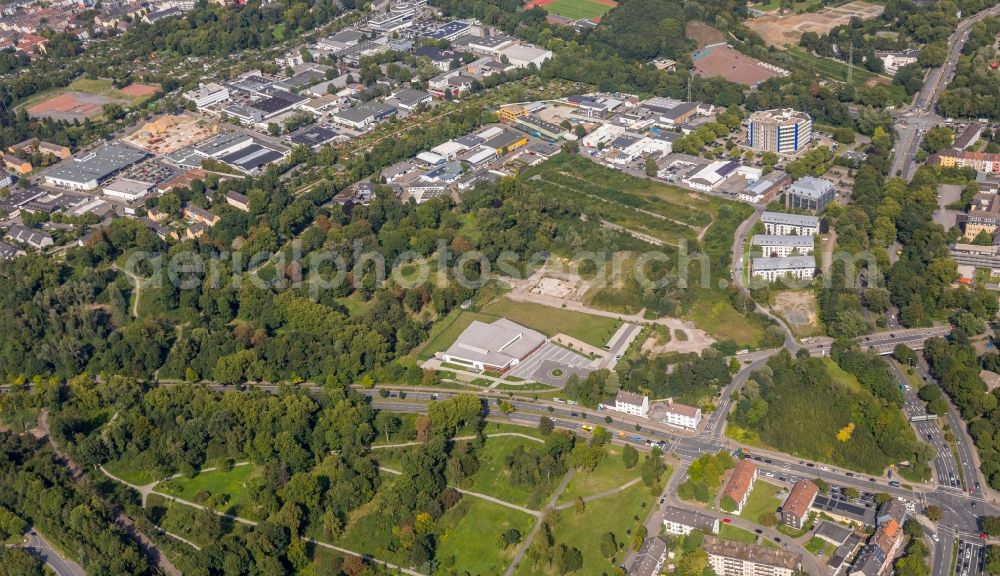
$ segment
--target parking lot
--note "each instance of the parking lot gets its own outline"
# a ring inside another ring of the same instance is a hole
[[[527,380],[534,380],[555,386],[563,387],[571,372],[585,377],[592,369],[593,360],[551,342],[547,342],[527,359],[511,369],[507,375]]]

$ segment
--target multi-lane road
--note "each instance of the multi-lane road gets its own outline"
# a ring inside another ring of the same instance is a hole
[[[890,175],[899,175],[908,180],[912,177],[916,166],[914,159],[924,133],[944,120],[935,113],[935,105],[941,93],[954,77],[956,67],[969,32],[973,25],[987,16],[1000,13],[1000,4],[982,11],[960,22],[948,40],[949,51],[943,66],[928,71],[923,85],[910,107],[901,111],[895,117],[897,137]]]
[[[36,531],[32,527],[26,535],[22,546],[33,554],[40,558],[57,576],[85,576],[85,571],[75,562],[64,558]]]

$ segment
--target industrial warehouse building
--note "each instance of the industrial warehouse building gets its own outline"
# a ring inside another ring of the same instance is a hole
[[[498,372],[505,372],[522,361],[534,352],[546,342],[546,337],[540,333],[515,323],[503,317],[489,324],[479,321],[474,321],[460,334],[458,338],[443,354],[443,361],[469,367],[479,371],[486,370]]]

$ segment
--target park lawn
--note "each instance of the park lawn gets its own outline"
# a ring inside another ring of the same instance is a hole
[[[610,5],[592,0],[554,0],[554,1],[542,7],[546,12],[563,16],[574,20],[584,18],[589,19],[601,16],[613,7]]]
[[[541,332],[547,336],[552,336],[557,333],[562,333],[599,348],[603,347],[619,328],[621,320],[527,302],[515,302],[505,298],[494,301],[482,310],[483,314],[507,318],[512,321]]]
[[[615,445],[609,445],[608,454],[593,471],[589,472],[581,470],[578,471],[560,498],[560,503],[572,502],[578,497],[584,497],[615,489],[635,479],[640,477],[638,464],[631,469],[625,468],[621,455],[623,447]],[[642,458],[640,454],[640,463]]]
[[[525,435],[544,440],[544,439],[538,431],[536,427],[519,425],[514,423],[491,421],[487,421],[483,430],[487,435],[501,432],[504,433],[511,432]]]
[[[438,520],[439,536],[436,558],[444,566],[453,566],[471,574],[502,574],[514,555],[518,546],[511,546],[504,551],[500,546],[501,534],[512,528],[517,529],[525,539],[533,528],[534,520],[533,516],[475,497],[466,495]]]
[[[124,458],[119,460],[108,462],[103,466],[110,474],[131,484],[138,485],[145,485],[151,483],[155,480],[151,471],[145,468],[140,467],[136,467],[136,462],[130,458]]]
[[[182,499],[194,502],[199,502],[198,494],[205,491],[211,496],[222,494],[228,495],[228,500],[222,505],[218,507],[219,511],[235,515],[246,516],[241,509],[245,503],[244,499],[250,482],[260,473],[259,469],[251,465],[242,465],[226,470],[222,469],[203,472],[190,479],[180,477],[165,481],[157,486],[156,491],[161,493],[175,496]]]
[[[718,534],[721,539],[737,541],[747,543],[755,543],[757,538],[755,534],[747,530],[727,524],[722,523]]]
[[[739,517],[752,521],[756,523],[762,514],[775,512],[781,504],[781,500],[777,497],[777,493],[783,489],[778,486],[761,480],[757,480],[746,504]]]
[[[691,321],[699,328],[706,331],[714,338],[718,340],[731,340],[741,347],[754,348],[758,347],[764,336],[764,327],[762,323],[736,311],[728,299],[725,293],[716,290],[696,289],[695,298],[683,315],[684,319]]]
[[[862,388],[858,378],[844,370],[832,359],[828,357],[823,357],[823,361],[829,373],[833,379],[844,386],[847,390],[853,394],[861,393]]]
[[[614,533],[617,543],[629,545],[630,532],[642,524],[655,500],[646,486],[639,483],[618,494],[587,502],[584,513],[579,515],[571,508],[560,512],[554,531],[554,538],[557,546],[562,544],[579,549],[583,556],[583,568],[573,576],[597,576],[613,573],[615,565],[602,557],[599,544],[603,535],[608,532]],[[526,558],[519,566],[517,575],[555,574],[555,566],[547,571],[540,567],[534,567]],[[616,560],[620,562],[625,557],[622,550]]]
[[[466,482],[462,484],[462,488],[488,495],[514,504],[537,509],[561,478],[554,478],[546,484],[544,480],[536,487],[517,486],[510,482],[510,473],[504,461],[507,455],[521,445],[528,450],[536,450],[542,447],[542,443],[515,436],[488,437],[479,454],[480,462],[479,470]]]

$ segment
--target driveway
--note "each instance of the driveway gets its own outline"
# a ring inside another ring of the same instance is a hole
[[[530,355],[528,359],[520,363],[508,372],[508,375],[523,379],[537,379],[536,373],[544,364],[549,370],[562,368],[564,373],[571,369],[575,372],[584,371],[589,373],[592,363],[591,359],[572,351],[551,342],[547,342],[534,353]]]

